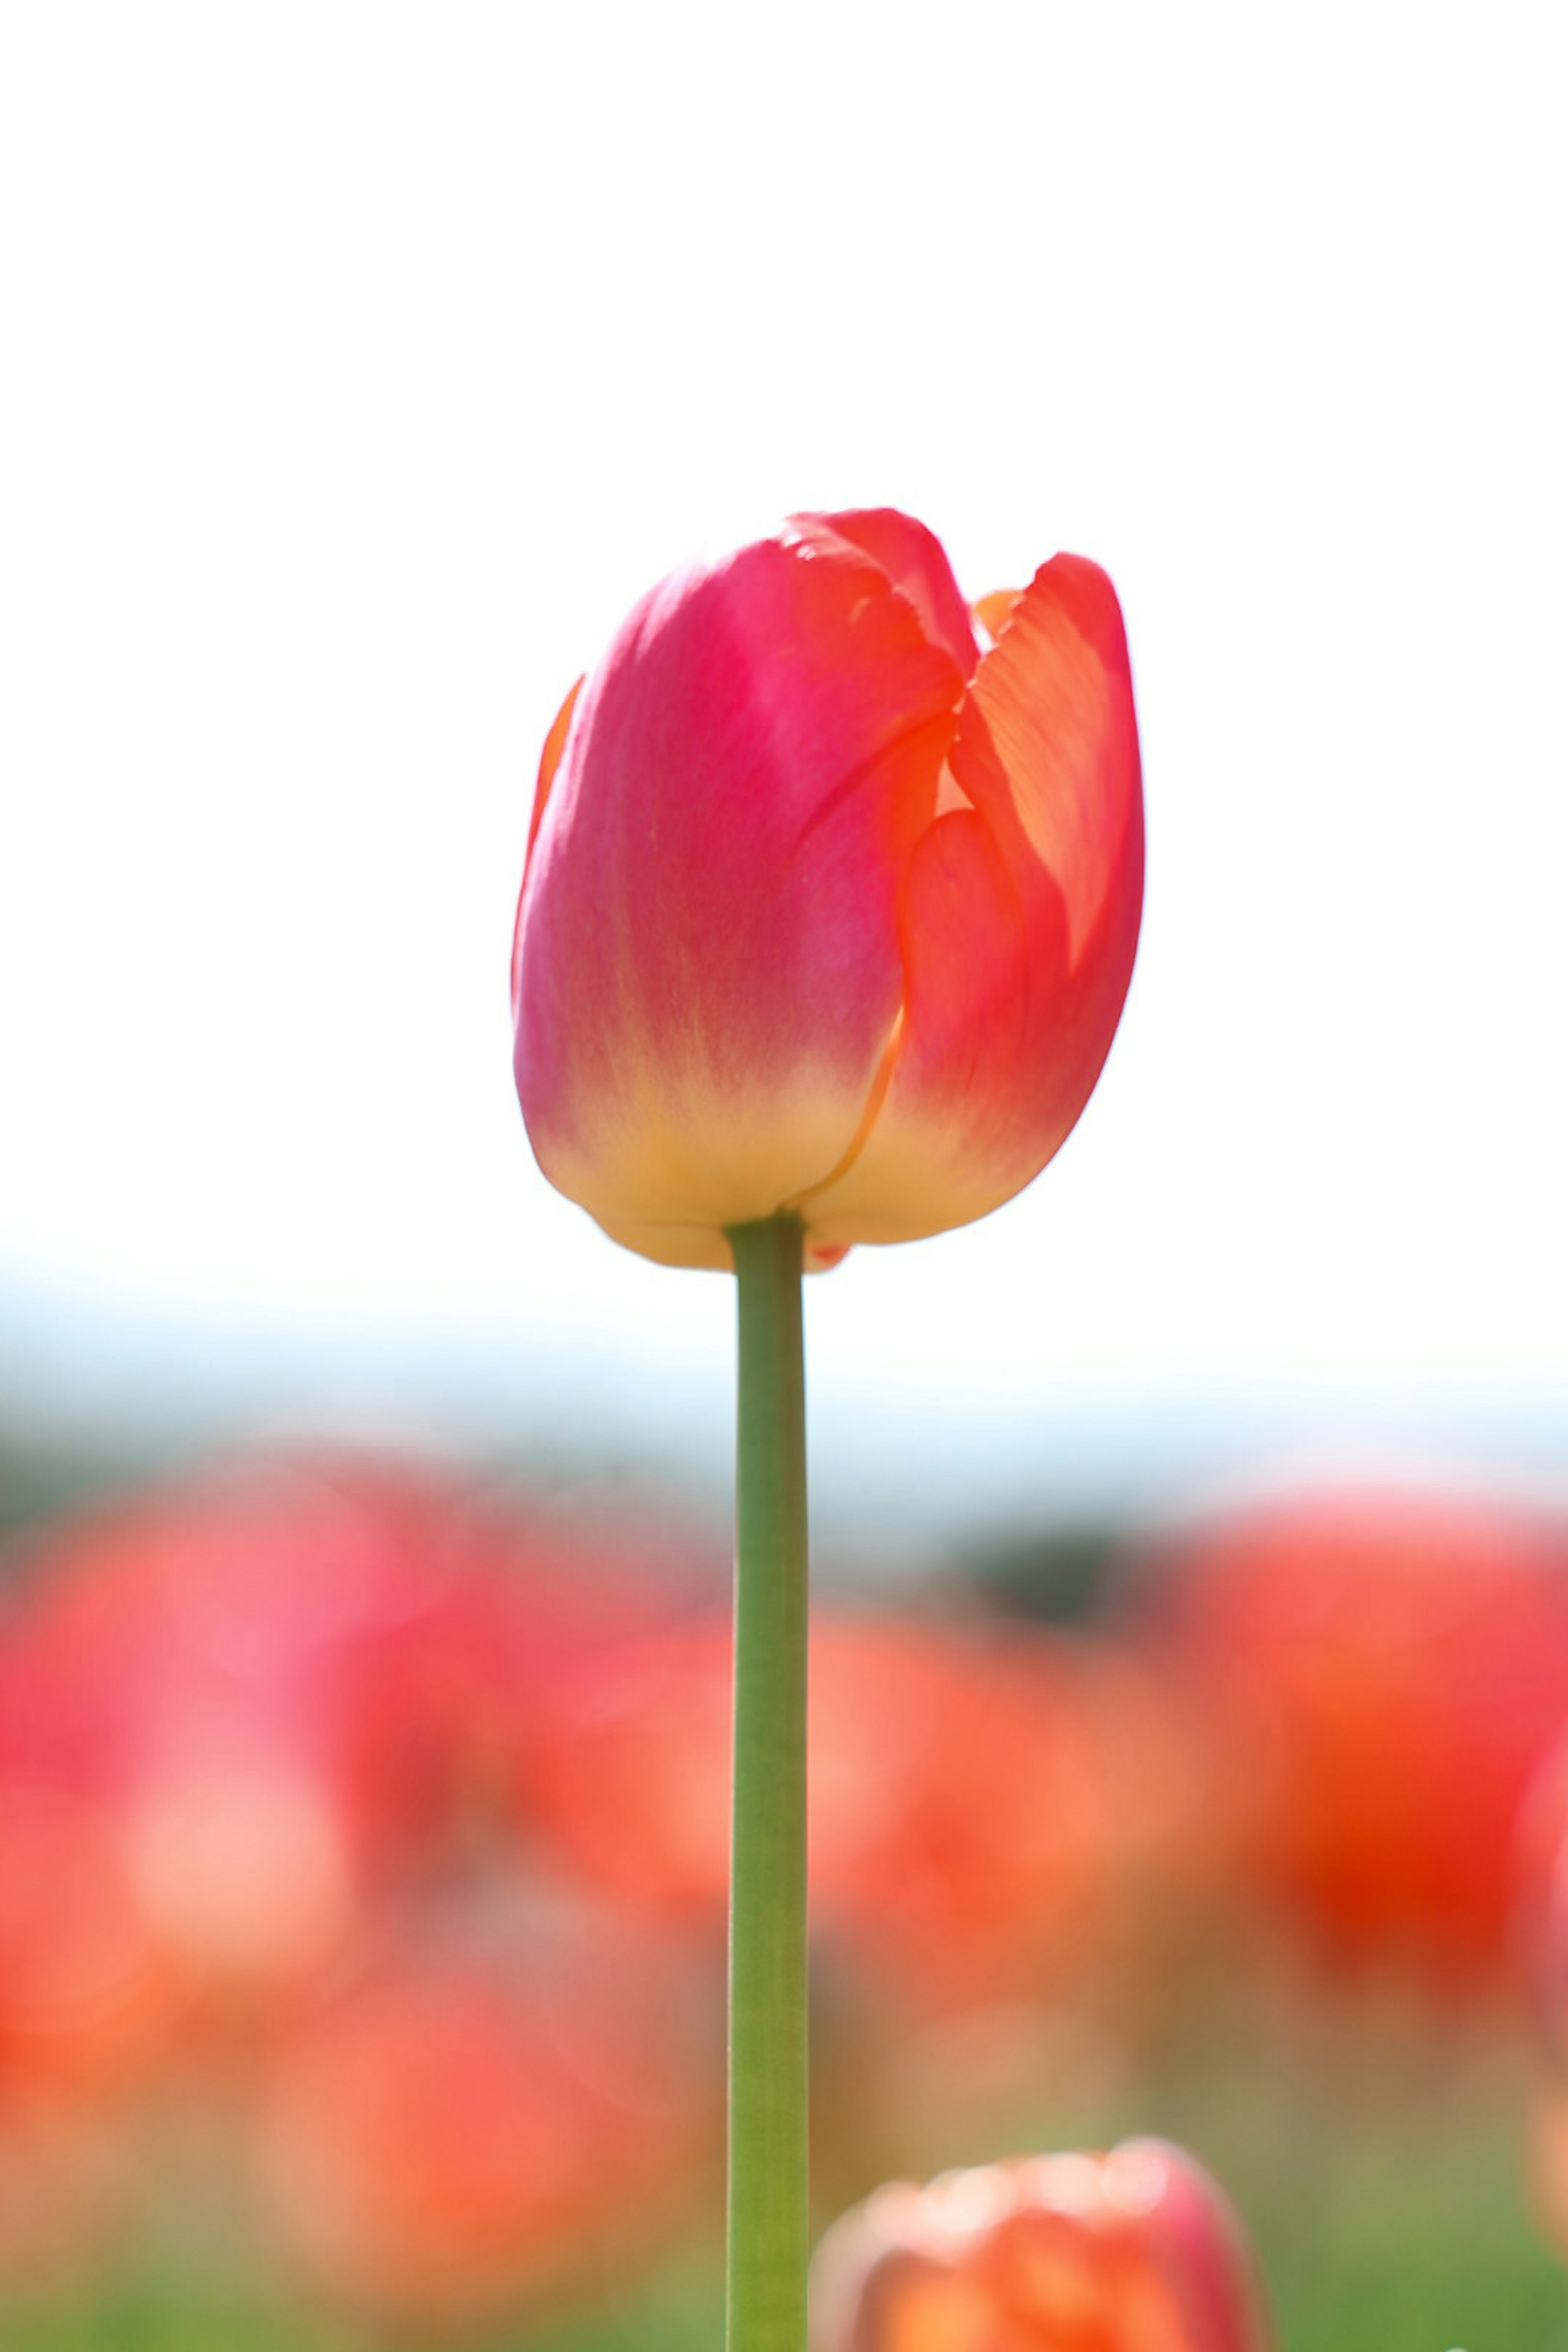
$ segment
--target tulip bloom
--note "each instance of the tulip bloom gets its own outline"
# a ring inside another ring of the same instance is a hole
[[[542,761],[512,958],[517,1087],[542,1171],[619,1242],[669,1265],[729,1267],[724,1230],[788,1211],[804,1222],[807,1264],[830,1265],[853,1243],[906,1241],[975,1219],[1007,1200],[1037,1174],[1073,1128],[1106,1058],[1130,980],[1142,908],[1142,835],[1139,754],[1125,638],[1111,583],[1090,562],[1058,554],[1022,591],[966,608],[938,541],[903,514],[879,510],[797,517],[776,535],[668,579],[642,600],[553,725]]]
[[[814,2352],[1267,2352],[1273,2339],[1241,2229],[1218,2187],[1189,2157],[1167,2143],[1145,2139],[1124,2142],[1106,2155],[1069,2154],[1027,2158],[947,2175],[925,2189],[890,2184],[837,2223],[818,2249],[813,2277]]]
[[[814,1928],[824,1948],[873,1965],[884,1990],[940,2007],[1035,1994],[1100,1945],[1112,1906],[1119,1812],[1131,1811],[1129,1759],[1110,1754],[1113,1727],[1097,1719],[1105,1660],[1011,1628],[1005,1648],[935,1628],[818,1614],[811,1638],[809,1857]],[[659,1633],[537,1698],[531,1716],[533,1823],[582,1875],[653,1908],[710,1918],[721,1909],[729,1882],[730,1629],[718,1622]],[[1113,1728],[1122,1748],[1144,1728],[1122,1705]]]
[[[1412,1492],[1351,1489],[1276,1499],[1184,1538],[1146,1580],[1144,1610],[1154,1655],[1169,1685],[1184,1685],[1214,1745],[1216,1785],[1237,1794],[1240,1857],[1262,1886],[1307,1927],[1328,1958],[1347,1962],[1396,1954],[1452,1990],[1493,1978],[1505,1958],[1514,1836],[1521,1802],[1568,1715],[1568,1583],[1562,1527],[1501,1503]]]
[[[284,2244],[308,2277],[365,2315],[442,2331],[483,2323],[574,2276],[603,2277],[678,2217],[702,2162],[716,2107],[695,1982],[681,1952],[612,1916],[562,1908],[501,1924],[491,1911],[387,1958],[344,1987],[283,2046],[260,2120],[259,2166]]]

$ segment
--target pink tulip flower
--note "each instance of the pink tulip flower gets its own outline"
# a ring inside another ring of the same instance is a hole
[[[512,960],[516,1080],[541,1168],[616,1240],[666,1264],[729,1267],[725,1228],[790,1210],[805,1223],[808,1264],[830,1265],[854,1243],[910,1240],[973,1220],[1014,1196],[1052,1157],[1077,1120],[1104,1064],[1130,981],[1142,908],[1142,825],[1137,734],[1121,614],[1107,576],[1085,559],[1057,555],[1023,592],[966,608],[939,541],[917,521],[888,509],[798,517],[773,536],[669,578],[641,601],[551,730],[541,768]]]

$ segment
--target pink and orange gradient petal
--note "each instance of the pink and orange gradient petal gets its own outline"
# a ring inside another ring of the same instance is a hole
[[[544,813],[556,772],[564,750],[573,715],[584,681],[580,676],[567,693],[547,735],[542,753],[527,843],[527,851],[531,856]]]
[[[1142,841],[1139,755],[1125,641],[1113,590],[1102,572],[1079,558],[1056,557],[1014,603],[997,643],[981,663],[961,714],[950,763],[954,806],[933,824],[912,856],[901,914],[907,993],[897,1061],[877,1124],[851,1170],[811,1205],[810,1228],[825,1239],[899,1241],[978,1218],[1013,1195],[1052,1157],[1081,1113],[1109,1052],[1131,976],[1142,907]]]
[[[868,555],[893,586],[914,607],[928,640],[949,651],[965,681],[973,676],[980,656],[969,613],[940,541],[926,526],[893,509],[882,508],[795,516],[790,524],[806,538],[826,541],[835,539]]]
[[[563,753],[571,721],[585,679],[580,676],[568,692],[546,736],[540,761],[525,852],[524,873],[514,924],[510,967],[510,1005],[514,1025],[519,1013],[522,931],[522,899],[527,888],[527,871],[557,769]]]
[[[1121,1015],[1136,953],[1142,902],[1143,838],[1141,764],[1126,639],[1115,592],[1102,570],[1082,558],[1059,554],[1039,571],[1013,610],[974,680],[952,756],[956,780],[991,823],[1024,902],[1030,933],[1030,985],[1012,1134],[1015,1190],[1052,1155],[1075,1124],[1100,1076]],[[1067,932],[1065,971],[1058,958],[1062,921]]]
[[[545,1173],[607,1225],[708,1229],[701,1244],[669,1236],[677,1262],[711,1262],[711,1229],[771,1213],[834,1168],[854,1134],[899,1008],[898,877],[931,812],[962,679],[949,655],[926,641],[909,603],[859,554],[769,541],[665,585],[635,612],[584,696],[544,811],[520,908],[518,1078],[531,1134]]]

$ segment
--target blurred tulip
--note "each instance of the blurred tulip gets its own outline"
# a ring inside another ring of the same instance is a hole
[[[12,1768],[56,1785],[113,1790],[134,1780],[158,1750],[199,1745],[208,1727],[273,1748],[285,1740],[302,1755],[321,1748],[324,1699],[342,1658],[374,1628],[417,1614],[449,1575],[455,1502],[440,1486],[385,1465],[322,1462],[239,1464],[56,1524],[19,1551],[0,1640],[0,1775]]]
[[[226,1465],[45,1528],[21,1551],[0,1612],[0,1796],[13,1785],[93,1808],[115,1846],[126,1899],[175,1977],[236,2018],[258,2013],[332,1960],[374,1901],[514,1845],[525,1831],[522,1757],[542,1697],[590,1681],[624,1646],[708,1600],[715,1571],[690,1538],[644,1511],[630,1524],[476,1502],[458,1485],[395,1461],[322,1455]]]
[[[623,1244],[670,1264],[728,1266],[724,1227],[793,1208],[806,1223],[808,1261],[828,1264],[855,1242],[905,1240],[973,1220],[1008,1199],[1038,1172],[1077,1121],[1107,1055],[1131,972],[1142,902],[1142,835],[1138,746],[1122,621],[1110,581],[1089,562],[1058,555],[1023,592],[977,607],[997,642],[984,655],[942,548],[921,525],[887,509],[799,517],[775,535],[669,579],[643,599],[550,732],[541,768],[512,961],[517,1083],[531,1141],[546,1176]]]
[[[1135,1671],[1117,1688],[1090,1649],[1015,1629],[997,1640],[890,1620],[854,1621],[818,1612],[812,1639],[809,1843],[814,1933],[826,1947],[859,1956],[880,1985],[926,2002],[1002,1999],[1040,1991],[1096,1941],[1107,1924],[1119,1870],[1155,1835],[1153,1811],[1133,1812],[1134,1741],[1156,1736],[1157,1715],[1139,1706]],[[560,1854],[595,1883],[652,1905],[720,1920],[728,1884],[729,1633],[715,1622],[632,1644],[591,1680],[542,1696],[533,1719],[532,1787],[535,1819]]]
[[[1002,1643],[910,1625],[829,1623],[814,1649],[811,1743],[813,1902],[823,1932],[862,1952],[871,1979],[945,2002],[1037,1993],[1057,1982],[1102,1928],[1110,1876],[1110,1827],[1079,1657],[1046,1638],[1010,1632]]]
[[[1267,2352],[1273,2340],[1254,2267],[1239,2226],[1218,2186],[1193,2159],[1167,2143],[1145,2139],[1124,2142],[1106,2155],[1069,2154],[1025,2158],[944,2176],[922,2189],[906,2183],[885,2187],[829,2230],[817,2252],[813,2278],[813,2352]]]
[[[335,1684],[340,1778],[378,1887],[526,1834],[535,1721],[570,1692],[590,1690],[616,1673],[621,1657],[660,1627],[710,1608],[712,1592],[727,1581],[728,1561],[661,1512],[645,1507],[636,1518],[509,1508],[474,1514],[460,1568],[421,1611],[370,1631],[346,1659]]]
[[[534,1822],[558,1864],[591,1884],[658,1910],[689,1914],[717,1927],[728,1896],[731,1633],[724,1623],[710,1622],[635,1643],[591,1679],[569,1678],[552,1693],[542,1693],[530,1729],[529,1805]]]
[[[111,1816],[84,1799],[45,1789],[0,1786],[0,2068],[14,2079],[105,2085],[138,2071],[163,2050],[180,2009],[178,1984],[159,1949]]]
[[[56,1525],[26,1547],[0,1630],[0,1783],[45,1788],[94,1807],[114,1841],[140,1929],[184,1987],[244,2011],[289,1990],[328,1959],[350,1932],[359,1899],[353,1835],[339,1759],[343,1686],[369,1638],[426,1612],[450,1575],[458,1508],[442,1484],[390,1464],[322,1460],[235,1465]]]
[[[1563,1737],[1551,1751],[1532,1780],[1519,1811],[1513,1843],[1513,1942],[1533,2021],[1555,2060],[1568,2060],[1568,1737]]]
[[[0,2281],[47,2276],[98,2228],[102,2148],[158,2114],[164,2158],[193,2134],[202,2183],[232,2166],[266,2080],[269,2140],[288,2178],[321,2187],[303,2218],[285,2183],[277,2200],[300,2259],[348,2299],[395,2313],[470,2312],[637,2238],[676,2199],[717,2109],[719,1988],[644,1922],[605,1922],[534,1893],[518,1927],[517,1851],[527,1833],[520,1759],[542,1694],[590,1686],[607,1661],[708,1596],[710,1564],[645,1511],[634,1528],[476,1503],[459,1487],[397,1464],[321,1458],[223,1468],[58,1522],[20,1547],[0,1600]],[[457,1948],[443,1925],[455,1900],[476,1915]],[[36,2227],[26,2170],[34,2164],[51,2224]]]
[[[626,1921],[578,1913],[452,1948],[408,1949],[323,2011],[284,2053],[264,2117],[265,2170],[276,2219],[297,2263],[330,2296],[365,2311],[422,2323],[470,2324],[628,2253],[645,2252],[679,2207],[718,2124],[721,2053],[710,2011],[680,1951]]]
[[[330,1958],[346,1938],[356,1907],[352,1863],[340,1817],[320,1777],[263,1752],[226,1754],[215,1744],[142,1783],[128,1809],[127,1837],[138,1892],[150,1927],[195,1984],[244,1997],[297,1983]]]
[[[1568,1553],[1562,1528],[1499,1505],[1396,1492],[1339,1492],[1276,1502],[1188,1536],[1152,1561],[1137,1602],[1164,1673],[1178,1678],[1212,1741],[1216,1789],[1233,1808],[1247,1867],[1342,1957],[1402,1956],[1453,1985],[1496,1970],[1505,1953],[1514,1827],[1522,1796],[1568,1713]]]

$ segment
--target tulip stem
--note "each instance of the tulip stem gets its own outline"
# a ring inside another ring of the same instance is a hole
[[[731,1876],[731,1880],[727,2293],[727,2352],[804,2352],[808,2240],[805,1744],[808,1599],[802,1298],[804,1226],[788,1213],[728,1230],[737,1275],[739,1353]]]

